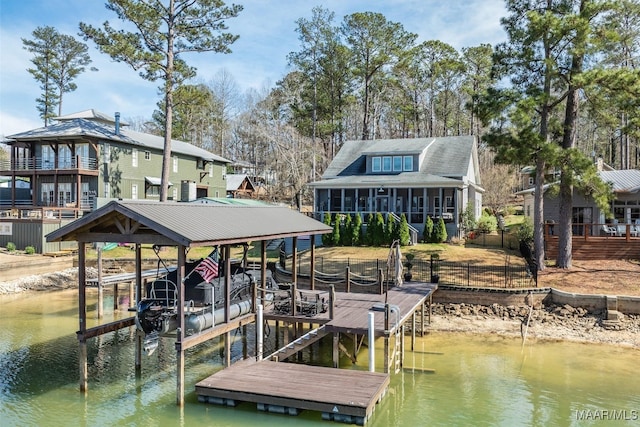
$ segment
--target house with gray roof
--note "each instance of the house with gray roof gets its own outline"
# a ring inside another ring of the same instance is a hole
[[[112,117],[94,110],[85,111],[55,118],[55,124],[8,136],[5,142],[10,148],[10,160],[0,162],[0,176],[7,176],[11,183],[7,188],[0,188],[0,221],[11,221],[14,229],[21,228],[20,220],[37,220],[43,223],[64,221],[77,218],[114,199],[134,199],[159,200],[164,148],[164,137],[129,130],[117,113]],[[172,140],[168,200],[191,200],[201,197],[226,197],[226,166],[230,161],[203,149],[182,141]],[[18,181],[29,182],[29,188],[19,188]],[[15,235],[10,238],[20,247]]]
[[[622,237],[627,235],[627,228],[632,237],[640,237],[640,169],[614,170],[598,165],[600,178],[609,184],[614,195],[610,208],[611,212],[610,218],[606,218],[606,213],[598,207],[593,198],[576,190],[573,196],[573,234],[581,236],[585,234],[594,236],[605,235]],[[544,187],[544,219],[549,227],[549,233],[553,234],[552,226],[559,222],[559,197],[557,192],[547,191],[552,185],[547,183]],[[533,218],[534,210],[534,187],[520,192],[524,197],[524,215]]]
[[[475,136],[457,136],[453,137],[372,140],[368,141],[349,141],[344,144],[319,181],[309,184],[314,192],[314,210],[321,216],[325,213],[357,213],[363,216],[363,222],[369,213],[393,213],[399,216],[403,213],[412,227],[422,232],[427,216],[437,219],[444,218],[449,236],[459,236],[461,213],[471,204],[476,217],[480,216],[482,205],[482,192],[478,163],[477,144]]]

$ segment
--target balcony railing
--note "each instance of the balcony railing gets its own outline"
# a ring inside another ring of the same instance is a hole
[[[57,168],[55,168],[55,164],[53,160],[40,157],[35,157],[22,159],[4,160],[0,160],[0,170],[7,171],[25,171],[48,170],[64,170],[71,169],[94,170],[98,170],[98,162],[96,158],[79,156],[73,158],[59,159],[58,162]]]

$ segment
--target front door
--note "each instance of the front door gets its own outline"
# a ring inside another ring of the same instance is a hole
[[[388,196],[377,196],[376,199],[376,212],[387,212],[389,211],[388,202]]]

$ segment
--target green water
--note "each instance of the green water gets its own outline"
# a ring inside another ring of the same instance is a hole
[[[133,363],[133,331],[128,329],[89,341],[89,390],[86,396],[78,391],[77,331],[77,294],[72,291],[0,297],[0,426],[251,426],[341,425],[321,420],[320,413],[304,412],[298,417],[259,413],[252,404],[242,404],[234,409],[199,403],[193,390],[196,382],[221,369],[221,345],[217,341],[204,344],[188,353],[186,367],[186,403],[182,410],[175,405],[175,354],[172,340],[164,340],[152,356],[144,356],[142,374],[136,378]],[[367,426],[531,426],[640,425],[640,383],[638,379],[639,351],[608,346],[555,342],[530,342],[522,352],[520,340],[491,336],[434,333],[417,341],[415,352],[407,352],[404,366],[436,371],[432,374],[408,370],[393,376],[388,392]],[[236,334],[231,358],[241,357],[242,349],[241,338]],[[367,369],[367,354],[362,352],[356,369]],[[95,301],[91,301],[89,317],[95,323]],[[113,319],[114,314],[107,308],[104,323]],[[322,357],[330,357],[330,345],[325,345]],[[380,341],[377,365],[382,367]],[[342,368],[352,368],[351,363],[345,359]],[[106,307],[113,305],[107,297]]]

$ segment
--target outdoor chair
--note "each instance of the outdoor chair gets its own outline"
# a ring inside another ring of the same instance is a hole
[[[605,224],[602,225],[602,230],[607,234],[610,236],[615,236],[617,235],[617,231],[616,227]]]

